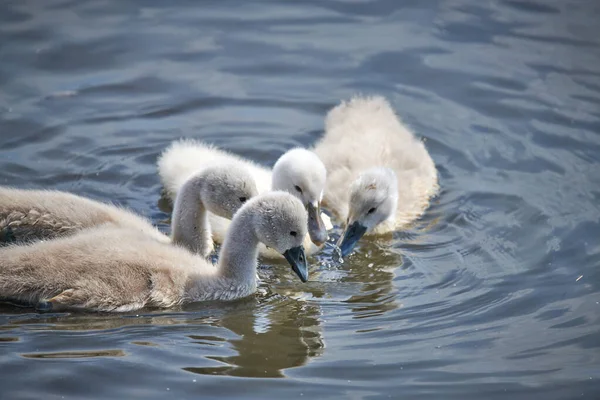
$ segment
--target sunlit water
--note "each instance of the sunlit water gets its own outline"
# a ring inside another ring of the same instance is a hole
[[[196,304],[180,309],[124,315],[46,314],[0,305],[0,395],[1,399],[68,398],[399,398],[440,399],[529,398],[539,395],[546,399],[599,398],[600,382],[600,5],[592,1],[312,1],[34,1],[14,0],[0,4],[0,184],[22,187],[60,189],[132,207],[166,231],[169,215],[158,207],[161,189],[154,164],[160,151],[177,137],[204,139],[268,165],[292,145],[310,145],[322,134],[324,114],[340,100],[358,92],[383,94],[426,143],[440,171],[442,190],[425,217],[411,229],[377,241],[366,241],[343,264],[334,262],[331,247],[312,262],[310,283],[302,284],[285,265],[262,266],[259,294],[233,303]]]

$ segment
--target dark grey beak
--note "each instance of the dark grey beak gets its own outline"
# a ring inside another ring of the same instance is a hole
[[[316,207],[312,204],[310,202],[307,206],[308,216],[308,231],[312,242],[318,246],[320,246],[327,241],[328,235],[321,217],[320,205]]]
[[[291,266],[293,271],[298,275],[302,282],[308,282],[308,269],[304,250],[303,246],[299,246],[290,249],[284,252],[283,254],[286,259]]]
[[[342,257],[346,257],[347,255],[351,253],[356,244],[366,232],[367,228],[359,223],[360,222],[356,221],[346,227],[346,229],[340,240],[339,245],[341,252]]]

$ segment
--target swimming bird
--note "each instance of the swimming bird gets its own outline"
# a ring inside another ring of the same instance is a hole
[[[328,172],[323,204],[339,220],[344,222],[345,229],[338,243],[343,257],[349,254],[362,236],[380,234],[403,228],[421,216],[429,205],[430,198],[438,191],[437,170],[423,142],[414,135],[396,114],[387,100],[380,96],[356,96],[347,101],[343,101],[327,113],[325,124],[325,134],[316,144],[313,150],[325,164]]]
[[[120,312],[135,310],[145,307],[164,308],[197,301],[220,300],[232,300],[250,295],[257,290],[256,273],[259,241],[284,255],[297,275],[304,283],[309,278],[302,241],[307,232],[307,214],[303,205],[296,197],[284,192],[272,192],[254,197],[245,203],[234,216],[221,250],[218,265],[214,265],[202,257],[182,247],[158,242],[142,232],[122,227],[103,226],[87,229],[73,235],[52,240],[35,242],[25,245],[13,245],[0,248],[0,298],[7,301],[36,305],[40,311],[82,310]]]
[[[171,239],[162,233],[147,219],[126,209],[62,191],[28,190],[0,187],[0,229],[4,241],[24,242],[33,240],[48,239],[70,235],[82,230],[102,225],[110,225],[135,230],[163,243],[170,243]],[[206,257],[213,251],[213,245],[205,209],[200,199],[210,203],[210,207],[222,217],[230,219],[245,201],[257,194],[256,186],[253,178],[243,167],[230,162],[215,166],[204,167],[188,178],[184,183],[176,204],[172,219],[172,241]]]
[[[172,143],[160,156],[157,163],[160,177],[168,197],[174,199],[186,178],[204,164],[210,164],[217,165],[221,163],[233,161],[244,164],[247,171],[254,177],[259,194],[272,190],[281,190],[286,191],[300,199],[306,207],[308,214],[308,228],[310,239],[305,240],[305,246],[308,254],[314,253],[327,239],[327,230],[323,220],[320,208],[327,172],[321,160],[311,151],[301,148],[295,148],[288,151],[279,158],[271,170],[246,159],[208,144],[195,140],[183,139]],[[213,239],[217,242],[221,242],[224,238],[229,225],[229,221],[214,215],[210,215],[210,224],[213,230]],[[272,257],[277,255],[261,246],[260,251],[261,256]],[[310,246],[310,240],[317,246]]]

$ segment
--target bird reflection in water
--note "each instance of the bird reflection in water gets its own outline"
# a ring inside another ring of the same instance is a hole
[[[230,356],[204,356],[207,358],[223,364],[219,366],[201,367],[185,367],[184,370],[202,375],[225,375],[243,377],[284,377],[286,369],[303,366],[311,359],[322,355],[324,344],[320,327],[320,311],[318,306],[306,301],[279,295],[272,295],[264,298],[257,297],[250,309],[246,308],[228,313],[217,324],[236,334],[237,338],[227,340],[237,354]],[[197,344],[205,344],[201,340]],[[197,337],[191,339],[203,339]]]

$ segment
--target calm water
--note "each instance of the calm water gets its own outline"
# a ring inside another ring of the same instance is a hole
[[[1,399],[68,398],[366,398],[472,399],[495,398],[591,399],[600,397],[600,6],[592,0],[482,1],[227,1],[4,1],[0,6],[0,184],[31,188],[57,188],[129,206],[167,230],[168,215],[159,208],[160,187],[154,163],[159,152],[175,138],[190,137],[211,141],[270,166],[284,150],[296,145],[311,145],[322,133],[324,114],[340,100],[356,92],[384,94],[427,144],[441,174],[442,192],[422,221],[388,241],[366,242],[342,265],[332,265],[327,254],[313,260],[312,281],[302,285],[283,264],[261,269],[261,291],[254,297],[230,304],[197,304],[181,309],[125,315],[69,314],[39,315],[28,309],[0,306],[0,395]]]

